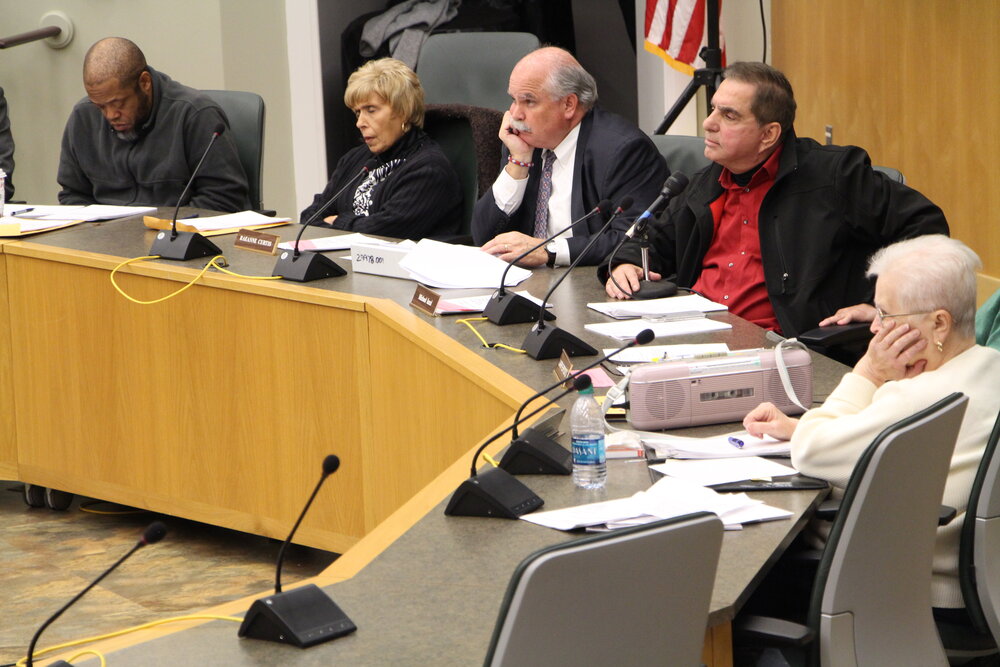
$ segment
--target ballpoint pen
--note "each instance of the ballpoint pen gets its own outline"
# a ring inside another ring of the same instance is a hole
[[[33,207],[27,207],[29,208],[22,209],[12,213],[12,216],[17,216],[25,214],[35,210],[35,208]]]
[[[743,440],[737,438],[732,436],[728,437],[729,443],[738,448],[743,448],[745,444]]]

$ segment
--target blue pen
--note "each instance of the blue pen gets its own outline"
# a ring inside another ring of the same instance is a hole
[[[730,436],[728,439],[729,443],[738,448],[743,448],[745,444],[743,440]]]

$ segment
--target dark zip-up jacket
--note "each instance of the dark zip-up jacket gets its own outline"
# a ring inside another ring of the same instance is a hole
[[[134,141],[118,139],[98,108],[85,98],[75,105],[65,128],[57,179],[62,187],[58,197],[61,204],[91,204],[175,206],[220,121],[229,125],[223,110],[203,93],[183,85],[148,66],[153,82],[153,101],[149,117],[138,130],[139,137]],[[227,212],[250,209],[248,181],[229,133],[224,132],[216,140],[182,205]]]
[[[942,211],[920,193],[873,170],[867,152],[854,146],[824,146],[790,132],[785,141],[775,182],[761,204],[758,220],[762,261],[768,295],[784,335],[790,337],[818,326],[818,322],[843,307],[873,300],[873,283],[865,277],[868,259],[879,248],[903,239],[934,233],[948,234],[948,225]],[[651,269],[684,287],[691,287],[700,275],[705,255],[713,239],[715,224],[709,205],[725,191],[719,183],[722,166],[714,163],[695,174],[686,190],[672,201],[665,213],[649,228]],[[614,265],[625,263],[640,264],[639,244],[631,239],[615,256]],[[603,283],[608,277],[605,264],[599,273]]]

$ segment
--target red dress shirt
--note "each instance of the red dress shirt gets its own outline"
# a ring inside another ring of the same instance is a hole
[[[731,312],[761,327],[780,332],[780,327],[767,293],[761,256],[758,215],[762,201],[774,182],[782,149],[781,145],[754,174],[746,186],[735,183],[732,172],[723,168],[719,181],[725,192],[710,204],[715,226],[712,242],[704,258],[702,272],[692,288],[714,301],[726,305]]]

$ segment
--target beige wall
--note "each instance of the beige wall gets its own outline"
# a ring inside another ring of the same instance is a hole
[[[4,36],[34,29],[45,11],[55,8],[66,13],[75,25],[75,36],[69,47],[55,51],[40,41],[0,51],[0,85],[5,89],[16,147],[15,170],[16,198],[38,203],[55,203],[58,190],[56,178],[62,131],[71,108],[84,94],[81,79],[82,58],[89,46],[102,37],[116,34],[133,40],[144,50],[149,64],[191,87],[252,90],[264,96],[267,112],[263,197],[265,206],[290,216],[295,214],[294,173],[292,166],[288,62],[286,51],[284,3],[277,0],[172,0],[168,2],[144,0],[57,0],[48,4],[17,0],[0,0]]]
[[[816,2],[812,0],[773,0],[774,64],[789,75],[800,107],[795,127],[800,134],[822,141],[824,124],[834,125],[834,143],[864,146],[875,163],[898,167],[912,184],[945,210],[953,235],[970,245],[984,259],[984,286],[997,284],[1000,273],[1000,190],[996,183],[1000,138],[997,109],[1000,104],[1000,3],[995,0],[901,0]]]

